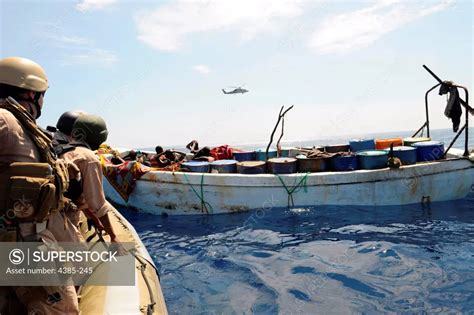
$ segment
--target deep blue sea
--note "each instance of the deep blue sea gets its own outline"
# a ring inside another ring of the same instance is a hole
[[[201,216],[156,216],[120,209],[136,228],[158,267],[161,275],[161,283],[170,314],[278,314],[417,313],[474,313],[474,192],[466,198],[458,201],[432,203],[428,206],[417,205],[381,207],[340,207],[280,208],[229,215]],[[436,131],[431,135],[436,139],[446,140],[453,138],[450,131]]]

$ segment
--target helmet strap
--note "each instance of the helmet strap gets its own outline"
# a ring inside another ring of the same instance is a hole
[[[17,97],[16,100],[19,101],[24,101],[34,105],[36,109],[36,113],[37,113],[36,117],[32,117],[35,119],[38,119],[41,115],[41,107],[39,103],[39,101],[42,95],[42,92],[35,92],[35,95],[33,99],[26,97]],[[30,112],[29,114],[32,116]]]
[[[36,92],[35,95],[34,100],[34,104],[36,107],[37,114],[36,119],[37,119],[41,116],[42,112],[41,105],[40,107],[39,101],[43,93],[41,92]]]

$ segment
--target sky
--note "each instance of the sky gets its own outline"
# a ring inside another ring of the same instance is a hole
[[[375,1],[263,0],[212,0],[136,1],[114,0],[44,1],[0,0],[0,57],[22,56],[40,63],[48,74],[49,84],[40,125],[54,125],[61,114],[68,110],[82,110],[103,116],[109,127],[109,144],[120,147],[181,146],[194,139],[204,144],[228,144],[264,142],[268,140],[281,106],[295,105],[286,117],[284,141],[292,141],[328,138],[354,134],[415,130],[424,123],[424,92],[437,82],[421,67],[424,63],[442,78],[473,88],[473,1],[439,0],[417,1],[379,0]],[[443,115],[446,98],[434,93],[431,97],[431,128],[451,128],[451,122]],[[220,89],[242,85],[251,92],[242,95],[224,95]]]

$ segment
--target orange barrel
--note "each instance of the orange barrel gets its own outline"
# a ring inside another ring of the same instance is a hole
[[[393,142],[393,146],[401,146],[403,145],[403,141],[402,138],[391,138],[389,139],[376,139],[375,144],[375,148],[378,150],[382,150],[387,148],[391,148],[390,147]]]

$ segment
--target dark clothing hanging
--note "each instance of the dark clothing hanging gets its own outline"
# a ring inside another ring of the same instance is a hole
[[[456,87],[450,87],[449,90],[449,97],[447,105],[444,112],[445,116],[451,119],[452,121],[453,127],[453,131],[456,132],[458,131],[461,119],[462,112],[460,98],[458,90]]]

